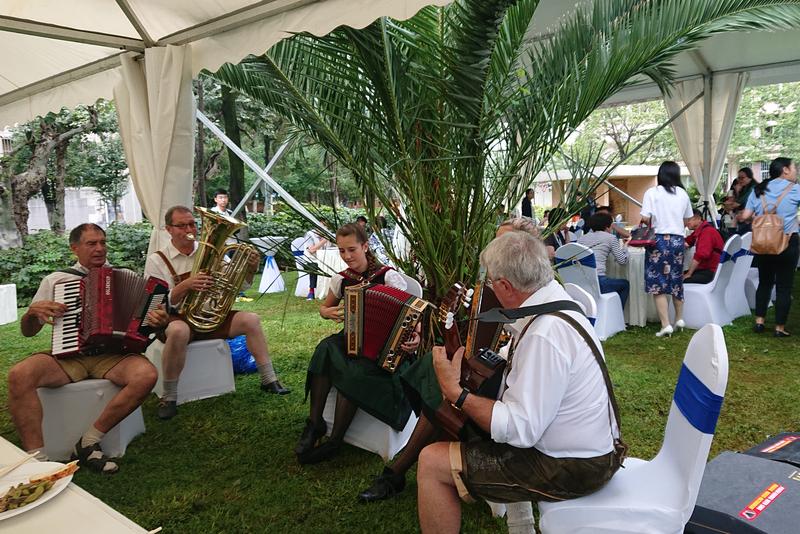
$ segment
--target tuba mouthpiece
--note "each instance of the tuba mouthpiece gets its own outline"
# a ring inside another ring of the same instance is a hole
[[[194,241],[196,240],[196,236],[193,234],[186,234],[186,239],[191,240],[189,241]]]

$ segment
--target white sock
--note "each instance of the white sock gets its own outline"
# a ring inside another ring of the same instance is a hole
[[[89,430],[84,433],[81,440],[81,447],[88,447],[95,444],[100,442],[106,433],[98,430],[92,425]]]
[[[507,512],[507,523],[509,534],[532,534],[535,532],[534,521],[531,502],[519,502],[515,503],[510,503],[506,504]]]
[[[49,461],[49,457],[45,454],[41,448],[35,448],[37,449],[32,449],[28,451],[25,451],[29,454],[35,454],[33,458],[37,460],[38,461],[44,462]]]
[[[178,380],[163,380],[163,386],[164,390],[162,400],[167,401],[177,401],[177,392]]]
[[[273,382],[277,380],[277,377],[271,362],[269,361],[264,364],[257,364],[257,369],[261,378],[261,384],[265,385]]]

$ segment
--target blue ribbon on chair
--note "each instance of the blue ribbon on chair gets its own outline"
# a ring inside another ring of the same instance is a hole
[[[302,256],[304,255],[304,251],[300,250],[296,250],[298,251],[293,251],[293,256],[297,257]]]
[[[561,268],[580,263],[580,264],[590,268],[596,268],[596,262],[594,254],[588,254],[583,257],[578,259],[574,258],[556,258],[556,268]]]
[[[717,423],[723,401],[723,397],[715,394],[683,364],[681,369],[674,396],[674,401],[677,407],[692,426],[701,432],[708,434],[713,434]]]
[[[743,256],[748,255],[749,251],[750,250],[745,249],[741,249],[735,253],[732,258],[735,263],[739,258]]]
[[[733,259],[735,262],[735,255],[733,258],[727,251],[723,251],[720,256],[720,264],[724,263],[729,260]]]
[[[265,264],[265,268],[269,266],[271,267],[275,265],[275,263],[274,256],[270,255],[267,255],[266,257]]]
[[[596,321],[596,318],[592,317],[587,317],[588,320],[592,326],[594,326]]]

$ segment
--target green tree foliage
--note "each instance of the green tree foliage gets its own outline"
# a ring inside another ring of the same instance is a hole
[[[340,27],[327,36],[299,35],[276,44],[267,54],[220,68],[215,77],[262,102],[314,139],[350,170],[365,192],[368,211],[373,217],[379,206],[391,206],[399,228],[411,242],[412,256],[390,251],[406,272],[423,272],[431,296],[440,298],[455,281],[474,281],[478,272],[478,253],[491,238],[497,207],[511,190],[520,193],[591,113],[634,78],[645,74],[666,91],[673,77],[673,58],[711,35],[732,29],[772,30],[800,25],[800,8],[790,1],[748,0],[601,0],[579,5],[552,28],[547,38],[530,45],[525,38],[539,4],[536,0],[458,0],[444,7],[427,7],[403,23],[383,17],[362,29]],[[567,206],[573,212],[601,182],[581,179],[568,193]]]
[[[779,156],[800,157],[800,82],[748,88],[744,92],[738,112],[729,149],[729,159],[743,164],[758,161],[767,161]]]

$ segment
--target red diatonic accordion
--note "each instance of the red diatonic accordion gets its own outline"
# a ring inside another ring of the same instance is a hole
[[[401,345],[410,339],[428,304],[424,300],[399,289],[381,284],[360,284],[345,288],[344,297],[345,301],[344,315],[347,355],[354,357],[365,357],[376,361],[381,368],[391,373],[397,369],[406,353],[401,349]]]
[[[54,290],[54,300],[67,305],[68,311],[53,323],[52,356],[65,357],[80,353],[86,354],[117,353],[122,354],[143,352],[153,337],[152,327],[147,320],[147,313],[166,301],[169,288],[165,282],[154,277],[144,278],[129,270],[105,268],[91,269],[84,278],[57,283]]]

